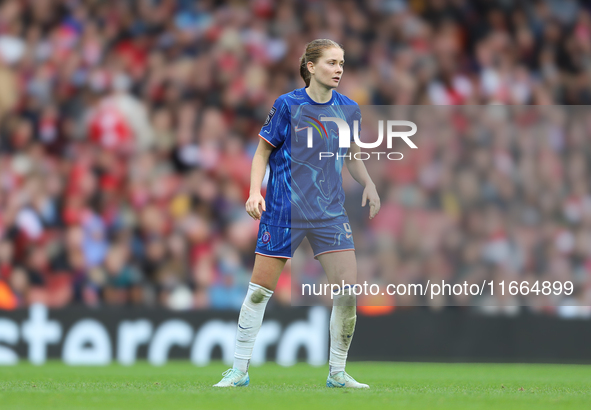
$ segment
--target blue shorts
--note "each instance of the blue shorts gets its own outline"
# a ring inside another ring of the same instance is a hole
[[[315,259],[320,254],[338,251],[355,250],[354,245],[351,228],[348,222],[324,227],[306,229],[302,228],[286,228],[260,223],[256,248],[255,253],[266,256],[284,258],[291,258],[305,237],[307,237],[313,250]]]

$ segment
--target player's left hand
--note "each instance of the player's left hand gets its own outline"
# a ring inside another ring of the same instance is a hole
[[[370,212],[370,219],[372,219],[377,215],[379,211],[381,206],[380,199],[374,184],[366,186],[363,192],[362,197],[362,207],[364,207],[369,200]]]

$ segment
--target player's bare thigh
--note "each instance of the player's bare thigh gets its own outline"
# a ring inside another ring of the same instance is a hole
[[[345,284],[355,284],[357,279],[357,266],[355,254],[354,250],[345,250],[325,253],[318,255],[317,258],[320,262],[327,276],[329,283],[334,284],[341,284],[343,280]]]
[[[288,259],[284,258],[269,257],[264,255],[256,254],[255,261],[251,281],[252,282],[268,289],[274,291],[281,273]]]

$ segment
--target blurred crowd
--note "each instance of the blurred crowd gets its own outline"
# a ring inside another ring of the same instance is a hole
[[[243,211],[249,188],[250,163],[262,124],[276,96],[303,86],[298,63],[306,43],[316,38],[331,38],[345,47],[345,73],[338,91],[364,105],[591,105],[591,6],[588,1],[562,0],[515,1],[499,0],[268,1],[233,2],[174,0],[4,0],[0,5],[0,308],[12,309],[40,301],[50,306],[157,305],[175,309],[240,308],[252,268],[258,224]],[[355,231],[357,247],[374,245],[379,258],[395,258],[398,275],[498,276],[515,275],[563,275],[587,284],[591,265],[589,211],[591,200],[587,179],[589,121],[580,120],[577,127],[559,126],[538,142],[536,133],[522,139],[508,131],[470,140],[455,128],[456,135],[432,137],[459,149],[421,150],[421,161],[401,161],[386,167],[387,174],[375,171],[388,231],[380,232],[379,225],[357,223],[371,238]],[[420,213],[443,215],[444,240],[420,246],[425,227],[408,215]],[[289,265],[271,303],[291,303]],[[526,244],[511,222],[521,217],[533,238]],[[352,198],[359,189],[345,179]],[[380,277],[378,266],[366,273]]]

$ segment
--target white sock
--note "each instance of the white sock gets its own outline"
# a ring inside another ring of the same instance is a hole
[[[351,285],[345,285],[339,292],[333,295],[333,307],[330,322],[330,346],[329,369],[331,375],[345,370],[346,360],[356,324],[356,297],[352,292]]]
[[[236,341],[233,367],[247,373],[256,337],[262,324],[265,309],[268,301],[272,295],[273,291],[251,282],[245,299],[241,308],[236,335]]]

